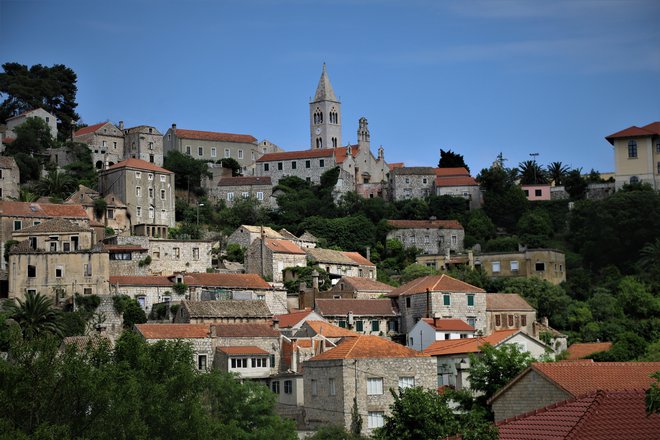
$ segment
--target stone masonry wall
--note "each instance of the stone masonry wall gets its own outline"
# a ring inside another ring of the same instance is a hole
[[[281,370],[281,356],[280,341],[278,337],[225,337],[219,336],[213,339],[213,346],[214,352],[217,347],[238,346],[255,346],[260,348],[275,356],[275,366],[271,368],[271,375],[278,374]]]
[[[472,317],[476,319],[475,328],[478,332],[480,330],[486,334],[486,293],[474,293],[474,306],[467,306],[467,295],[464,293],[448,293],[450,296],[450,306],[443,306],[443,293],[439,292],[431,292],[431,296],[430,317],[439,316],[445,318],[449,317],[461,319],[467,322],[467,317]],[[418,294],[398,298],[401,313],[402,333],[408,333],[419,319],[426,317],[426,308],[427,294]],[[410,298],[411,307],[406,307],[407,302],[407,298]]]

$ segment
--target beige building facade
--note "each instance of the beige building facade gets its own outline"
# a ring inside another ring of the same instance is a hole
[[[154,164],[159,167],[162,167],[164,158],[163,141],[163,136],[156,127],[147,125],[141,125],[124,129],[122,122],[119,129],[124,131],[125,143],[125,150],[124,159],[137,159]]]
[[[520,252],[498,253],[484,253],[474,255],[474,267],[480,267],[487,275],[495,278],[518,277],[538,277],[554,284],[559,284],[566,280],[566,269],[565,254],[560,251],[552,249],[529,249]]]
[[[660,122],[654,122],[641,127],[632,126],[606,137],[607,141],[613,146],[615,163],[615,176],[616,188],[620,189],[624,184],[637,183],[646,183],[656,190],[660,190]]]
[[[458,253],[463,251],[464,247],[464,230],[461,224],[455,220],[430,220],[387,220],[388,225],[391,229],[387,236],[388,240],[399,240],[405,248],[416,248],[428,255],[445,255],[449,253]]]
[[[20,171],[13,157],[5,156],[0,156],[0,199],[18,199],[20,191]]]
[[[52,138],[56,139],[58,134],[57,125],[57,118],[56,116],[41,108],[37,108],[20,114],[16,116],[11,117],[6,120],[7,131],[5,134],[5,138],[16,138],[15,128],[21,125],[30,118],[38,118],[44,121],[48,125]]]
[[[124,138],[124,132],[119,128],[110,122],[102,122],[77,130],[73,135],[73,141],[83,143],[87,145],[91,151],[92,155],[92,160],[96,170],[102,170],[125,159]]]

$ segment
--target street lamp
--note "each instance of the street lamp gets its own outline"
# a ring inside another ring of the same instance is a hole
[[[534,167],[533,166],[534,180],[534,184],[538,183],[537,182],[536,169],[536,157],[540,156],[539,155],[539,153],[530,153],[529,155],[534,158],[533,159]]]
[[[203,204],[205,203],[198,203],[197,208],[197,226],[199,226],[199,208],[205,205]]]

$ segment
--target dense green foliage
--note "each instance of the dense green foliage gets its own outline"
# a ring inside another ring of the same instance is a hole
[[[446,150],[440,149],[440,159],[438,165],[439,168],[465,167],[469,173],[470,170],[466,163],[465,163],[463,155],[456,153],[451,150]]]
[[[28,339],[34,339],[46,335],[51,335],[62,336],[61,318],[62,319],[61,311],[55,307],[49,298],[39,293],[28,291],[24,300],[18,299],[5,305],[5,308],[9,319],[13,320],[20,328],[23,338]]]
[[[115,311],[123,315],[123,324],[124,328],[131,328],[135,324],[145,323],[147,321],[147,317],[144,311],[136,300],[126,295],[117,295],[113,297],[113,303]]]
[[[208,166],[206,161],[199,160],[195,159],[190,156],[175,150],[170,150],[164,158],[163,167],[175,173],[175,185],[177,189],[185,190],[189,193],[197,194],[201,194],[201,179],[204,177],[211,177],[211,174],[208,170]]]

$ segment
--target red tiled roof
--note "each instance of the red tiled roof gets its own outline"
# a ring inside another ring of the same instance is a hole
[[[307,326],[313,330],[315,334],[319,334],[326,337],[331,338],[351,337],[355,337],[359,335],[358,333],[330,324],[324,321],[313,320],[309,320],[304,323],[304,326]]]
[[[642,390],[608,391],[602,390],[561,402],[509,419],[498,422],[499,440],[618,440],[622,439],[655,440],[659,438],[660,428],[660,414],[646,415],[645,407],[645,394]]]
[[[363,256],[358,252],[342,252],[343,254],[360,265],[367,266],[374,266],[375,268],[375,264],[371,262]]]
[[[613,145],[615,139],[635,137],[655,136],[660,135],[660,122],[653,122],[641,128],[636,126],[632,126],[618,132],[612,134],[604,138]]]
[[[88,219],[85,209],[81,204],[58,204],[30,202],[20,202],[16,201],[0,200],[0,216],[29,217],[57,217],[83,219]]]
[[[129,158],[129,159],[119,162],[107,168],[107,170],[113,170],[123,168],[128,168],[151,171],[163,174],[174,174],[173,172],[149,162],[139,159],[133,158]]]
[[[568,355],[567,360],[575,360],[580,359],[595,353],[600,352],[608,351],[612,346],[612,342],[598,342],[594,343],[575,343],[568,347]]]
[[[73,137],[77,137],[91,133],[92,133],[109,123],[110,122],[103,122],[85,127],[82,128],[74,132]]]
[[[435,168],[435,172],[436,176],[440,177],[467,176],[471,175],[465,167],[448,167],[446,168]]]
[[[513,293],[488,293],[486,296],[486,310],[491,311],[508,311],[512,310],[521,311],[535,311],[535,309],[524,300],[519,294]]]
[[[455,354],[472,353],[481,352],[480,347],[487,343],[493,346],[496,346],[521,331],[519,329],[495,330],[491,335],[484,337],[459,339],[449,340],[437,340],[422,351],[430,355],[439,356]]]
[[[175,132],[176,136],[181,139],[189,139],[213,141],[242,143],[253,143],[257,141],[257,139],[251,135],[204,131],[183,129],[176,129]]]
[[[340,280],[335,286],[336,287],[340,285],[343,282],[347,284],[354,289],[358,291],[369,291],[386,292],[390,292],[395,289],[394,287],[376,280],[368,278],[358,277],[343,276]]]
[[[450,177],[436,177],[435,183],[436,187],[443,187],[466,186],[478,186],[478,184],[474,178],[470,176],[454,176]]]
[[[217,337],[279,337],[280,333],[268,324],[244,323],[235,323],[233,324],[212,324],[215,328],[215,333]]]
[[[344,359],[383,358],[402,358],[427,357],[428,355],[396,343],[378,336],[366,335],[359,335],[361,336],[347,338],[335,347],[311,358],[310,362],[322,360]]]
[[[576,396],[600,389],[614,390],[637,389],[648,389],[653,381],[649,376],[660,369],[660,362],[557,362],[553,363],[532,363],[531,368],[558,385],[572,395]]]
[[[145,252],[149,250],[137,245],[119,245],[105,244],[104,246],[108,251],[113,252]]]
[[[475,328],[471,326],[461,319],[449,318],[442,319],[438,318],[423,318],[422,320],[437,330],[444,331],[470,331],[474,332]]]
[[[17,139],[15,138],[10,137],[6,137],[2,139],[2,143],[7,144],[7,145],[15,141]]]
[[[425,293],[427,289],[431,292],[450,292],[473,293],[481,293],[486,292],[482,289],[444,274],[440,275],[435,275],[418,278],[397,288],[386,296],[394,297]]]
[[[221,177],[218,181],[217,186],[241,186],[264,185],[272,185],[271,176],[236,176],[234,177]]]
[[[420,229],[424,228],[429,229],[463,229],[463,226],[456,220],[387,220],[387,224],[392,227],[399,229]]]
[[[136,324],[135,326],[145,339],[180,339],[201,338],[205,338],[209,337],[209,324]]]
[[[658,122],[653,122],[642,127],[642,128],[653,132],[657,134],[660,134],[660,121],[656,121]]]
[[[268,352],[256,346],[227,346],[223,347],[217,347],[216,351],[219,351],[229,355],[268,355]]]
[[[196,286],[219,287],[243,288],[258,289],[269,289],[272,287],[262,278],[256,274],[234,274],[212,273],[189,273],[184,276],[184,282],[189,285]]]
[[[338,148],[334,148],[337,163],[343,163],[347,156],[347,148],[345,147],[336,147]],[[359,146],[357,145],[352,145],[351,148],[351,155],[354,159],[357,155],[359,150]]]
[[[290,328],[302,321],[310,314],[313,312],[311,309],[306,309],[300,310],[293,311],[287,314],[275,315],[272,318],[278,320],[280,328]]]
[[[396,316],[396,312],[392,304],[392,300],[388,299],[316,299],[316,311],[323,316],[345,316],[350,312],[357,316]]]
[[[276,253],[296,254],[301,255],[306,255],[305,251],[298,246],[294,243],[288,240],[282,240],[270,239],[266,238],[266,246],[272,251]]]
[[[264,162],[273,161],[284,160],[307,159],[312,158],[333,157],[333,149],[316,149],[312,150],[306,150],[285,152],[269,153],[262,155],[256,162]]]
[[[162,286],[169,287],[173,285],[174,281],[166,276],[110,276],[109,281],[111,285],[119,285],[142,286]]]
[[[402,168],[406,165],[402,162],[398,163],[389,163],[388,166],[390,170],[393,170],[398,168]]]

